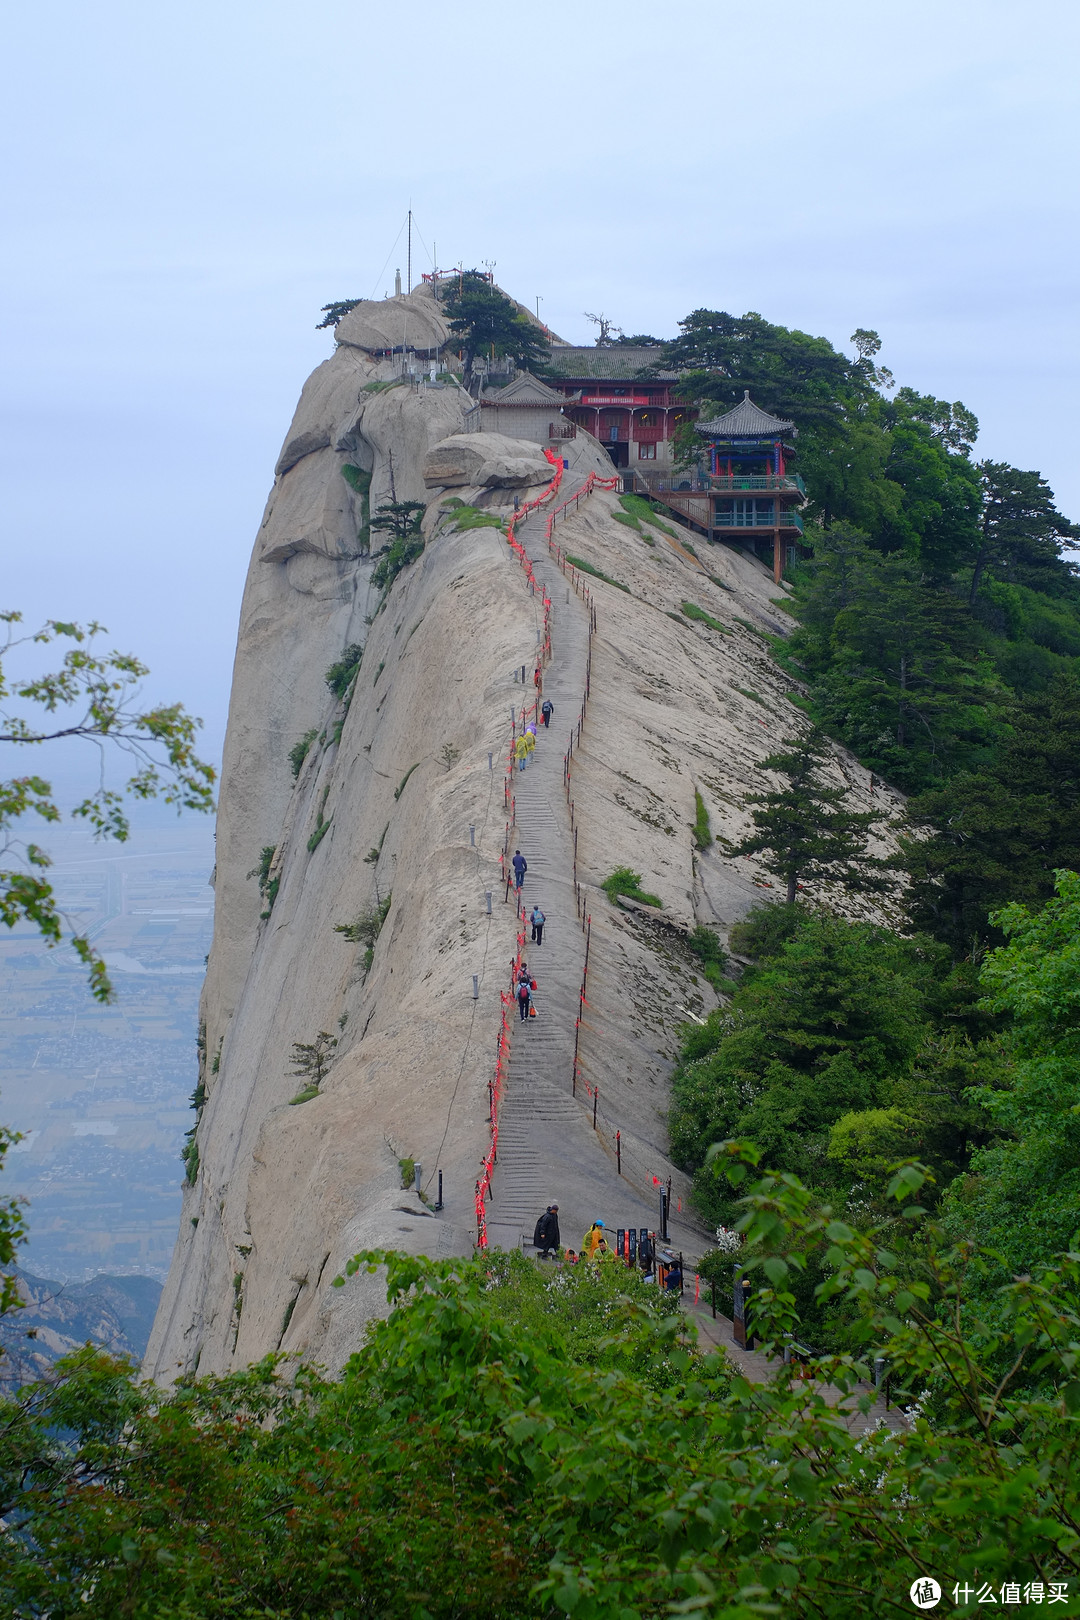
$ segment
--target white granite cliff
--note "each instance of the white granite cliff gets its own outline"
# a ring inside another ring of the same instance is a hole
[[[427,293],[357,308],[340,324],[335,352],[308,380],[286,439],[252,557],[241,612],[218,816],[215,931],[203,999],[206,1099],[197,1128],[197,1174],[186,1190],[180,1236],[145,1363],[156,1378],[243,1365],[279,1347],[339,1367],[382,1304],[378,1280],[363,1273],[338,1290],[331,1281],[357,1249],[389,1246],[442,1254],[469,1253],[475,1233],[472,1190],[488,1141],[488,1090],[515,933],[513,908],[496,904],[504,822],[501,768],[511,707],[523,693],[512,673],[535,657],[536,605],[499,528],[455,528],[449,496],[507,515],[515,494],[535,492],[548,473],[536,447],[487,435],[457,440],[469,398],[457,387],[393,383],[393,363],[371,353],[403,341],[436,348],[447,330]],[[679,1022],[714,1002],[679,943],[613,909],[596,886],[616,864],[633,866],[675,919],[728,925],[763,893],[754,863],[694,850],[695,789],[707,802],[714,832],[736,839],[747,824],[744,797],[763,786],[758,761],[803,722],[758,631],[784,626],[769,573],[751,558],[695,540],[707,566],[660,532],[616,523],[617,496],[595,492],[558,531],[559,542],[629,589],[597,582],[591,706],[574,771],[580,874],[589,892],[594,934],[590,974],[590,1070],[667,1175],[662,1120]],[[358,539],[368,513],[394,495],[427,503],[425,549],[382,596]],[[291,1048],[323,1031],[339,1040],[321,1094],[297,1106]],[[399,1158],[443,1168],[448,1207],[437,1218],[400,1185]],[[337,930],[391,894],[391,906],[366,975],[362,948]],[[365,651],[348,709],[326,688],[326,670],[355,642]],[[869,805],[867,774],[837,751],[835,768],[858,809]],[[574,443],[567,485],[607,459],[584,433]],[[249,874],[271,847],[272,907]],[[555,664],[561,628],[579,604],[554,593]],[[289,751],[314,728],[317,735],[294,782]],[[680,613],[690,599],[727,628],[725,635]]]

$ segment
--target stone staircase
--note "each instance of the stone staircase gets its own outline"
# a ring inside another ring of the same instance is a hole
[[[541,947],[526,944],[524,954],[538,987],[534,997],[539,1017],[522,1024],[514,1010],[510,1060],[499,1124],[499,1152],[487,1215],[489,1244],[504,1248],[530,1246],[535,1222],[549,1203],[558,1202],[563,1243],[576,1249],[592,1220],[601,1217],[613,1232],[620,1226],[656,1227],[658,1212],[617,1175],[613,1152],[594,1129],[585,1093],[572,1096],[574,1040],[586,940],[576,913],[573,883],[573,842],[562,777],[563,756],[582,703],[588,647],[588,613],[548,554],[543,513],[530,516],[516,531],[552,604],[552,660],[544,676],[544,694],[555,705],[550,729],[538,727],[538,742],[525,772],[515,772],[516,824],[510,848],[520,848],[529,865],[523,891],[526,913],[538,902],[547,919]],[[564,484],[564,496],[575,492]]]

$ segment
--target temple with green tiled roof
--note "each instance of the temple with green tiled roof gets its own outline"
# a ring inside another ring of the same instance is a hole
[[[680,425],[697,417],[697,411],[673,394],[678,373],[658,367],[660,348],[622,344],[580,347],[552,343],[545,379],[568,399],[563,415],[599,439],[616,467],[658,471],[673,465],[673,438]]]

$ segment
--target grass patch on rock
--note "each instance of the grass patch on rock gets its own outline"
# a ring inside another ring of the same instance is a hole
[[[695,789],[695,807],[696,813],[693,831],[695,842],[698,848],[703,850],[709,847],[713,841],[711,831],[708,811],[700,792]]]
[[[501,533],[505,533],[505,521],[495,514],[460,502],[449,508],[449,514],[453,528],[462,531],[488,527],[497,529]]]
[[[642,875],[625,866],[616,868],[600,885],[612,903],[616,904],[619,895],[641,904],[651,906],[657,909],[662,909],[663,903],[660,898],[641,889]]]
[[[578,570],[630,594],[630,587],[623,583],[613,578],[595,566],[581,558],[568,554],[566,560]]]
[[[680,604],[682,613],[686,618],[706,624],[710,628],[722,634],[730,634],[727,627],[695,603],[684,601]]]

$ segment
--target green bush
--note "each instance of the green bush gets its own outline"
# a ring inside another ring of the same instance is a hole
[[[387,916],[392,902],[392,894],[388,894],[384,900],[366,908],[351,924],[335,925],[335,932],[340,933],[351,942],[363,944],[366,948],[363,957],[363,971],[365,979],[373,962],[375,945]]]
[[[371,538],[370,521],[370,488],[373,474],[347,462],[342,468],[342,474],[347,484],[361,499],[361,517],[357,535],[360,552],[365,554],[370,551]]]
[[[364,648],[359,644],[353,643],[346,648],[340,659],[331,665],[325,674],[325,682],[336,699],[344,697],[354,678],[361,664]]]
[[[703,976],[717,993],[730,995],[736,991],[738,985],[725,976],[726,956],[716,931],[702,925],[697,925],[688,939],[689,948],[701,963]]]
[[[319,1095],[319,1086],[312,1084],[305,1087],[293,1097],[290,1100],[290,1106],[296,1106],[302,1104],[318,1095]]]
[[[372,583],[379,588],[388,588],[402,571],[424,552],[424,541],[419,536],[407,539],[396,538],[382,555],[372,572]]]
[[[600,885],[612,903],[617,903],[617,896],[622,895],[639,903],[661,909],[663,901],[654,895],[642,891],[641,886],[642,875],[626,867],[618,867]]]
[[[319,733],[319,727],[313,727],[293,746],[288,755],[294,780],[298,777],[301,769],[309,751]]]
[[[259,892],[266,903],[260,916],[264,919],[269,917],[280,886],[280,875],[270,878],[270,871],[276,852],[276,846],[264,846],[261,852],[259,863],[246,874],[247,878],[258,877]]]
[[[329,791],[329,785],[327,785],[322,794],[317,813],[316,825],[307,842],[307,848],[309,852],[314,852],[330,827],[332,821],[332,817],[324,819],[324,811]]]

